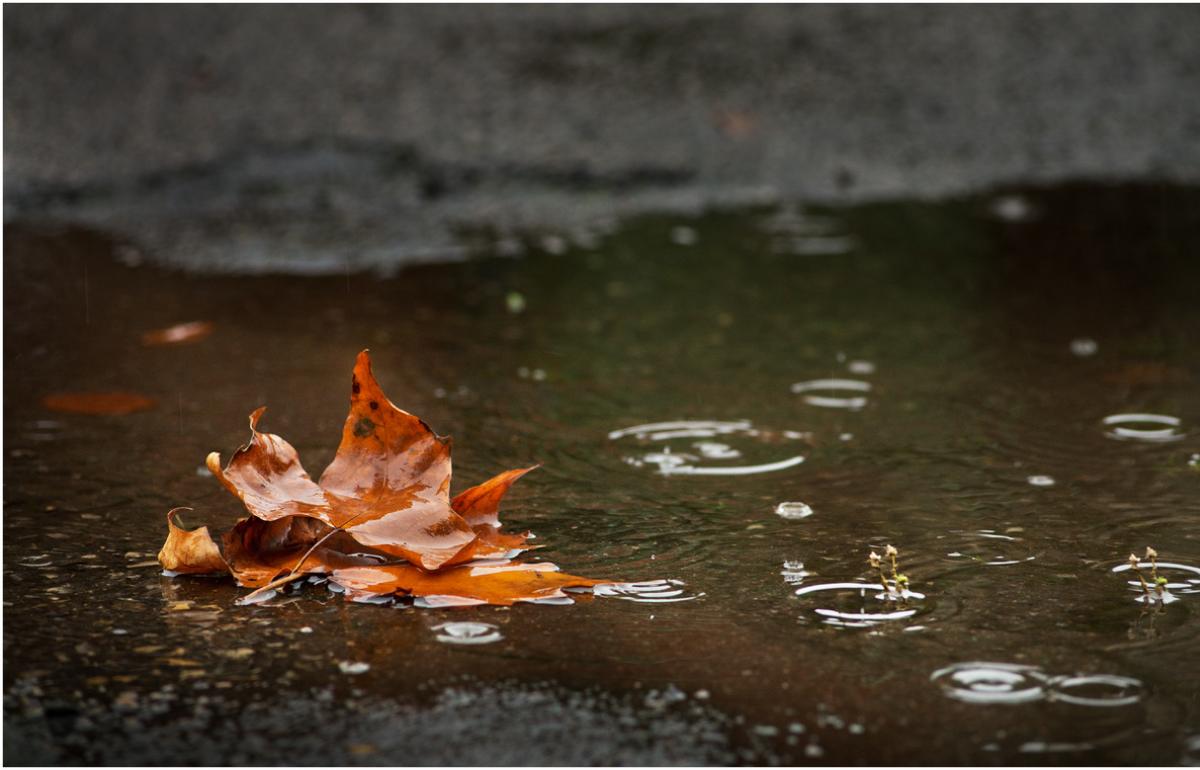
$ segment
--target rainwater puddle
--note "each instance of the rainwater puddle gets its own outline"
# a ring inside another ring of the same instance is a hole
[[[289,708],[277,735],[296,727],[320,747],[378,742],[335,732],[321,716],[378,698],[401,720],[419,720],[431,694],[453,679],[464,704],[489,688],[543,682],[573,694],[562,702],[637,704],[609,722],[580,719],[569,740],[596,749],[635,729],[641,741],[668,717],[680,719],[678,742],[713,734],[735,745],[719,764],[1019,764],[1033,760],[1169,766],[1199,731],[1199,565],[1196,420],[1200,194],[1184,188],[1103,186],[1017,192],[1031,217],[993,215],[990,195],[950,203],[891,202],[836,209],[803,205],[518,232],[509,224],[479,236],[497,255],[403,270],[392,278],[346,270],[354,238],[328,244],[333,276],[203,275],[119,260],[132,245],[90,230],[6,223],[4,546],[6,719],[28,720],[5,734],[9,762],[101,764],[108,746],[205,745],[216,763],[237,763],[246,707]],[[508,469],[542,465],[509,490],[499,512],[509,531],[533,530],[542,555],[566,572],[611,582],[539,604],[491,607],[448,594],[415,600],[357,596],[319,575],[250,607],[229,578],[162,577],[155,561],[171,507],[193,506],[192,522],[226,532],[242,508],[202,467],[208,451],[232,452],[246,440],[246,414],[261,405],[318,479],[343,431],[347,364],[366,347],[393,401],[454,440],[452,495]],[[562,714],[522,691],[471,725],[487,735],[542,735]],[[142,393],[154,406],[122,415],[49,411],[42,400],[53,393]],[[1146,606],[1136,577],[1114,560],[1150,545],[1159,551],[1172,602]],[[861,558],[889,542],[899,548],[913,594],[890,601]],[[143,346],[142,335],[202,318],[212,331],[183,345]],[[202,705],[210,730],[159,739]],[[701,692],[722,721],[692,713]],[[75,726],[81,716],[106,727],[102,736]]]

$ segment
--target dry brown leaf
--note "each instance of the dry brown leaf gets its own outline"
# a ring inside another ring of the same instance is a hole
[[[494,557],[510,558],[526,548],[529,533],[502,533],[498,514],[500,501],[514,482],[534,468],[507,471],[450,499],[450,440],[436,435],[423,421],[391,404],[373,376],[367,351],[361,352],[356,362],[351,385],[351,406],[336,456],[317,483],[303,469],[297,452],[284,438],[257,430],[264,408],[250,415],[251,438],[222,470],[218,453],[209,454],[207,465],[220,482],[242,501],[249,514],[221,537],[219,548],[206,529],[188,533],[176,526],[168,514],[169,534],[159,560],[175,572],[208,572],[220,559],[220,569],[231,573],[240,585],[258,588],[257,595],[309,573],[331,573],[351,589],[350,595],[392,593],[407,596],[445,595],[471,602],[507,605],[515,601],[560,597],[562,587],[595,585],[598,581],[560,573],[553,564],[521,564],[509,561],[477,561]]]
[[[146,346],[157,346],[179,344],[197,341],[210,335],[216,326],[210,321],[194,321],[176,325],[162,329],[147,332],[142,335],[142,343]]]
[[[186,508],[176,508],[167,513],[168,537],[159,553],[159,563],[166,569],[177,573],[194,574],[205,574],[225,572],[229,569],[206,525],[190,532],[176,525],[174,518],[180,510],[191,510]]]
[[[45,407],[53,411],[95,415],[123,415],[150,409],[156,404],[155,400],[140,394],[128,392],[102,392],[100,393],[59,393],[45,396],[42,402]]]
[[[437,435],[420,419],[394,406],[385,396],[371,373],[369,356],[365,350],[358,356],[352,380],[351,408],[338,451],[317,484],[302,467],[296,450],[280,437],[256,430],[263,408],[250,415],[251,441],[236,452],[223,471],[216,453],[210,454],[206,463],[215,476],[240,499],[251,514],[266,521],[297,515],[312,517],[346,531],[359,542],[434,570],[469,554],[475,535],[468,523],[449,506],[450,441]]]

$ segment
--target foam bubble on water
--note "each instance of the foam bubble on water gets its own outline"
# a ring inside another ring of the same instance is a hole
[[[794,502],[781,502],[776,505],[774,509],[775,513],[782,518],[790,520],[797,520],[809,517],[814,514],[813,509],[805,503],[796,501]]]
[[[338,662],[338,668],[343,674],[352,675],[357,675],[365,673],[371,669],[370,663],[344,660]]]
[[[1056,485],[1056,480],[1052,477],[1048,475],[1032,475],[1027,477],[1027,483],[1033,486],[1042,487],[1048,487]]]

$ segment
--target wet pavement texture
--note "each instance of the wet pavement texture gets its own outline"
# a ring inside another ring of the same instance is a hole
[[[1078,178],[1200,181],[1200,101],[1186,96],[1200,91],[1200,14],[1194,6],[622,6],[127,7],[104,5],[5,8],[5,212],[87,224],[136,236],[164,264],[230,271],[355,271],[462,257],[459,231],[485,220],[506,233],[529,227],[586,228],[595,217],[789,200],[859,201],[884,197],[945,197],[1018,181],[1042,184]]]
[[[155,267],[143,247],[114,232],[10,220],[5,231],[4,563],[5,759],[8,763],[404,764],[763,763],[1173,764],[1197,759],[1200,619],[1200,405],[1198,401],[1200,191],[1163,185],[1073,186],[997,193],[939,203],[895,202],[835,208],[792,206],[596,222],[574,233],[520,233],[522,258],[505,257],[512,237],[478,232],[480,257],[397,272],[294,276],[205,275]],[[440,610],[352,604],[318,584],[249,608],[233,604],[244,592],[227,580],[163,577],[154,561],[170,507],[191,505],[187,523],[229,527],[240,507],[204,469],[204,456],[243,444],[249,411],[268,404],[262,427],[291,441],[314,473],[332,458],[345,414],[353,356],[367,346],[390,399],[454,439],[455,489],[540,461],[506,498],[505,522],[533,530],[563,570],[633,583],[569,605]],[[120,416],[67,415],[41,406],[50,392],[135,390],[156,400],[152,410]],[[1125,557],[1153,545],[1175,601],[1160,608],[1141,604]],[[866,554],[894,543],[913,595],[903,603],[881,600]],[[142,333],[193,319],[214,322],[213,334],[186,346],[142,347]]]

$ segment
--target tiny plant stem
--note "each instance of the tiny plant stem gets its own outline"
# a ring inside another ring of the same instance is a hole
[[[1149,585],[1143,576],[1140,569],[1136,566],[1134,566],[1134,570],[1140,582],[1143,589],[1144,593],[1148,598],[1151,592]]]
[[[287,584],[300,577],[305,573],[298,572],[312,553],[332,536],[338,532],[342,531],[364,512],[359,512],[339,526],[333,528],[313,544],[300,558],[287,575],[277,579],[255,590],[238,600],[243,604],[266,592]]]

